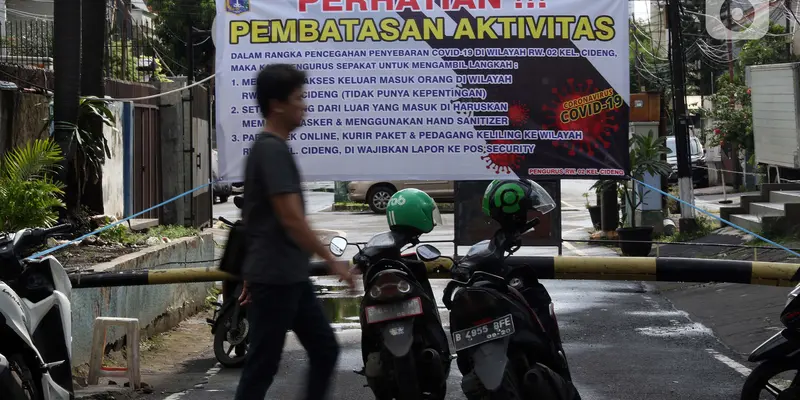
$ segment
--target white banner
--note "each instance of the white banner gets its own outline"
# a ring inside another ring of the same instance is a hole
[[[255,2],[248,0],[217,0],[216,42],[216,125],[220,179],[235,182],[244,180],[244,160],[263,123],[254,90],[256,73],[267,63],[290,63],[307,72],[306,99],[309,109],[303,126],[292,135],[289,143],[306,180],[477,180],[504,177],[620,177],[628,171],[628,2],[623,0],[291,0]]]

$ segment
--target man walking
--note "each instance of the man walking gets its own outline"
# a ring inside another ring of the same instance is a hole
[[[354,287],[347,262],[337,261],[319,240],[306,221],[300,173],[286,141],[292,131],[301,125],[305,111],[303,96],[306,74],[287,64],[267,65],[258,75],[256,82],[256,97],[265,121],[264,131],[253,145],[247,158],[244,191],[243,219],[247,234],[248,250],[242,270],[245,286],[239,301],[247,305],[247,318],[250,325],[248,353],[234,400],[263,400],[277,372],[287,330],[292,330],[308,353],[310,364],[305,400],[325,400],[339,353],[339,347],[334,333],[314,293],[309,277],[310,254],[315,254],[328,262],[332,272]]]

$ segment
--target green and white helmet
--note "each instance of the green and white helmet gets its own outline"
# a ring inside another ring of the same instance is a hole
[[[386,211],[387,221],[389,226],[392,231],[408,231],[417,235],[431,232],[435,226],[442,225],[442,219],[438,208],[434,200],[426,193],[418,189],[408,188],[396,192],[389,200]]]
[[[509,221],[516,220],[525,221],[529,210],[535,210],[545,214],[555,209],[555,202],[545,189],[531,180],[521,179],[519,180],[494,180],[487,187],[482,200],[482,210],[484,214],[503,224]]]

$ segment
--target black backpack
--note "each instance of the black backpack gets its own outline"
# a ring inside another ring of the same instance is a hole
[[[247,236],[245,231],[245,227],[242,221],[237,221],[231,228],[225,247],[223,256],[220,263],[219,269],[235,276],[241,276],[242,272],[242,268],[247,252]]]

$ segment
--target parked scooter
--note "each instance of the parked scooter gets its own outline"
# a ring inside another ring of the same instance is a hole
[[[444,290],[443,302],[450,311],[450,326],[454,348],[458,355],[458,365],[462,375],[462,389],[468,399],[541,399],[576,400],[581,398],[573,386],[551,299],[533,271],[525,267],[511,267],[504,260],[519,249],[522,235],[535,227],[539,222],[538,218],[527,221],[528,211],[534,209],[545,214],[555,209],[554,201],[542,187],[529,180],[516,181],[493,181],[487,189],[483,203],[484,212],[502,225],[492,239],[476,243],[452,270],[453,279]]]
[[[0,399],[21,400],[67,400],[73,398],[73,388],[71,364],[71,309],[70,300],[72,287],[67,273],[56,258],[48,256],[35,260],[23,259],[23,252],[37,246],[43,245],[47,238],[71,230],[71,225],[60,225],[50,228],[23,229],[13,234],[0,234],[0,335]]]
[[[216,302],[212,302],[214,309],[213,318],[207,319],[214,337],[213,348],[215,356],[222,366],[230,368],[237,368],[243,366],[249,343],[249,325],[246,315],[246,307],[242,307],[238,299],[242,290],[242,282],[232,281],[223,281],[222,290],[218,297]],[[230,268],[241,268],[245,252],[242,232],[238,231],[242,226],[240,221],[232,222],[220,216],[219,220],[229,226],[230,232],[224,255],[221,263],[221,269],[236,273],[222,267],[224,265]],[[240,196],[234,196],[234,203],[241,210],[244,199]]]
[[[797,296],[800,292],[800,284],[789,293],[785,307],[779,317],[785,328],[764,342],[750,354],[748,361],[761,363],[750,373],[745,382],[741,394],[741,400],[777,399],[782,400],[791,400],[800,399],[800,301]]]
[[[450,372],[451,357],[448,344],[424,262],[400,258],[404,247],[419,245],[419,236],[432,230],[435,225],[442,224],[435,202],[426,194],[416,189],[404,189],[392,195],[387,208],[387,219],[392,230],[373,236],[363,248],[357,245],[359,250],[352,260],[354,267],[362,272],[365,295],[362,300],[359,314],[362,331],[362,358],[365,370],[359,372],[367,378],[367,383],[378,400],[401,400],[444,399],[446,395],[446,382]],[[342,256],[348,244],[346,238],[336,237],[330,241],[330,251],[337,256]],[[425,251],[439,253],[432,245],[419,246],[416,254],[424,255]]]

